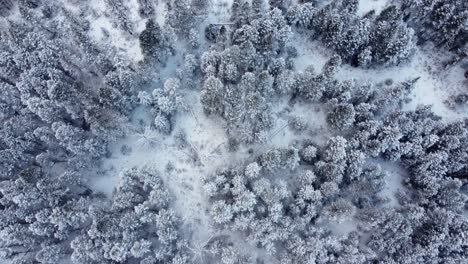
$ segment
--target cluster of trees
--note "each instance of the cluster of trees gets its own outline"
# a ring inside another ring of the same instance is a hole
[[[2,177],[8,179],[24,168],[32,165],[43,166],[50,163],[67,162],[75,167],[85,166],[87,160],[102,156],[106,151],[106,142],[118,136],[120,128],[117,121],[125,120],[135,104],[134,94],[136,90],[136,72],[116,57],[116,62],[110,60],[115,56],[99,48],[89,39],[85,22],[56,3],[48,3],[33,10],[20,5],[20,11],[24,19],[20,20],[10,20],[8,26],[1,31],[1,49],[0,76],[2,91],[0,99],[2,128],[0,129],[1,163],[8,169],[2,170]],[[54,7],[57,11],[53,16],[47,11]]]
[[[130,20],[129,16],[128,7],[125,3],[127,2],[123,0],[105,0],[106,10],[107,11],[108,9],[109,15],[109,16],[112,20],[114,26],[131,35],[134,33],[134,25]],[[146,8],[150,8],[150,6],[145,6]]]
[[[154,1],[150,0],[138,0],[139,8],[139,14],[143,17],[151,17],[155,15],[155,5]]]
[[[89,24],[83,18],[69,11],[58,1],[17,1],[14,5],[18,8],[19,17],[3,17],[5,26],[0,31],[0,121],[2,125],[0,129],[0,193],[1,227],[0,246],[3,258],[10,259],[15,263],[54,263],[70,254],[69,244],[79,230],[85,227],[90,219],[88,208],[92,200],[101,198],[89,188],[82,178],[81,170],[88,169],[107,153],[107,143],[122,134],[122,128],[119,123],[124,122],[136,103],[134,94],[137,86],[135,70],[109,50],[95,44],[88,36]]]
[[[120,182],[113,194],[109,204],[90,206],[88,210],[88,219],[91,223],[80,231],[79,235],[75,237],[71,243],[72,254],[71,259],[78,263],[127,263],[135,262],[148,264],[155,263],[171,263],[178,264],[187,263],[188,255],[185,251],[186,247],[179,233],[179,224],[178,219],[174,212],[169,209],[170,195],[168,191],[164,186],[158,172],[151,168],[133,169],[122,172],[119,178]]]
[[[174,53],[171,27],[162,28],[150,18],[139,38],[145,60],[141,67],[136,68],[117,55],[110,48],[96,43],[90,38],[89,23],[86,19],[87,6],[80,6],[80,12],[71,12],[61,2],[51,1],[3,1],[0,8],[6,26],[0,30],[0,122],[0,205],[1,227],[0,246],[1,258],[16,263],[56,263],[70,258],[77,263],[122,263],[130,261],[145,263],[188,263],[186,246],[179,234],[179,224],[175,213],[169,209],[169,192],[164,188],[158,173],[149,169],[132,169],[119,176],[122,181],[110,200],[91,189],[83,176],[83,171],[91,171],[101,158],[108,154],[107,144],[122,136],[129,115],[139,103],[149,107],[155,118],[153,126],[163,133],[172,131],[172,119],[181,102],[179,89],[196,71],[198,66],[193,56],[187,56],[185,66],[187,70],[181,73],[181,78],[169,78],[161,88],[156,89],[150,94],[137,91],[148,82],[149,68],[164,63]],[[117,28],[130,34],[135,34],[135,28],[128,15],[128,9],[123,1],[105,1],[110,17]],[[151,16],[152,1],[140,1],[142,15]],[[18,7],[19,17],[9,17],[9,12]]]
[[[214,43],[211,50],[204,53],[201,59],[201,69],[203,80],[201,100],[207,114],[214,114],[226,120],[229,134],[238,142],[264,142],[267,136],[267,132],[274,124],[274,117],[271,113],[271,101],[284,96],[316,102],[327,101],[335,97],[340,100],[335,93],[351,93],[353,82],[339,83],[332,77],[342,61],[368,65],[400,63],[410,55],[414,43],[408,33],[408,38],[399,35],[410,30],[403,26],[401,15],[394,6],[387,8],[376,19],[370,14],[363,18],[366,22],[340,20],[329,18],[334,14],[339,14],[343,18],[356,17],[355,13],[358,6],[335,1],[318,11],[311,3],[291,7],[285,14],[279,9],[275,8],[265,14],[263,5],[255,5],[255,0],[250,9],[248,2],[236,1],[232,7],[234,25],[207,28]],[[311,66],[303,72],[295,72],[292,60],[297,54],[295,48],[288,44],[291,31],[291,25],[311,29],[319,33],[332,34],[322,38],[332,44],[337,54],[330,59],[318,75]],[[328,117],[330,124],[337,119],[346,120],[348,124],[332,124],[333,127],[348,126],[354,121],[356,113],[352,106],[343,102],[330,102],[335,111]],[[354,24],[367,24],[365,33],[349,26]],[[336,32],[330,29],[330,21],[341,23]],[[387,103],[382,99],[383,104],[375,104],[381,108]],[[395,42],[409,40],[405,45]],[[362,33],[365,37],[353,35]],[[394,90],[403,89],[395,86]],[[307,10],[311,12],[302,15]]]
[[[368,129],[357,132],[355,140],[365,149],[369,150],[372,155],[380,155],[389,160],[400,161],[409,173],[408,183],[417,194],[415,200],[418,204],[430,207],[438,207],[457,212],[463,212],[466,198],[459,188],[463,185],[461,181],[466,179],[468,155],[467,148],[468,141],[467,137],[468,127],[466,121],[459,121],[448,124],[441,122],[439,117],[435,116],[429,108],[425,107],[412,112],[405,112],[397,111],[390,114],[382,121],[366,121],[358,126]]]
[[[415,47],[415,40],[413,36],[413,30],[408,27],[403,21],[403,13],[395,6],[390,6],[381,11],[377,16],[373,10],[361,17],[356,14],[359,1],[355,0],[349,1],[335,0],[323,7],[318,7],[311,3],[293,6],[287,10],[287,14],[288,22],[300,29],[311,30],[313,39],[319,37],[326,45],[334,50],[347,62],[355,66],[369,67],[382,65],[386,66],[391,65],[397,65],[409,58]]]
[[[372,227],[371,235],[367,244],[375,252],[380,255],[383,262],[404,263],[409,263],[414,264],[423,262],[458,263],[466,262],[467,258],[466,250],[467,244],[465,239],[468,222],[464,216],[442,208],[425,208],[411,203],[411,197],[406,197],[401,208],[389,211],[368,211],[361,214],[368,219],[363,222],[368,224],[367,228]]]
[[[193,259],[191,259],[193,263],[217,263],[226,264],[239,263],[252,264],[259,263],[259,259],[258,261],[251,252],[243,251],[237,247],[230,237],[226,235],[217,235],[209,238],[208,240],[196,245],[198,247],[194,248],[189,247],[194,253]]]
[[[468,16],[467,5],[462,1],[453,0],[449,1],[434,0],[426,1],[405,0],[387,7],[376,16],[373,10],[362,16],[356,14],[359,0],[350,1],[334,0],[324,6],[318,1],[307,1],[303,4],[288,6],[287,1],[271,1],[271,5],[282,9],[287,14],[288,22],[300,29],[312,30],[313,38],[319,37],[329,47],[333,49],[348,62],[355,66],[368,67],[382,65],[394,65],[403,62],[410,57],[415,48],[416,42],[421,43],[428,41],[432,42],[439,47],[444,47],[451,51],[455,51],[462,57],[468,38],[466,23]]]
[[[318,262],[322,263],[384,261],[418,263],[435,259],[440,262],[465,261],[468,257],[465,251],[467,244],[462,238],[466,232],[459,231],[468,224],[462,214],[468,198],[462,188],[466,182],[468,148],[466,136],[466,121],[448,124],[443,122],[426,107],[407,112],[400,111],[418,78],[399,83],[361,84],[352,81],[337,81],[334,76],[342,61],[365,67],[398,64],[409,58],[415,46],[412,29],[403,21],[407,19],[396,5],[386,8],[376,17],[372,11],[362,17],[356,16],[357,2],[335,1],[319,9],[310,3],[270,11],[269,16],[255,10],[266,10],[254,0],[250,8],[247,2],[235,1],[232,8],[234,26],[230,27],[210,28],[208,38],[214,42],[213,50],[202,55],[201,71],[204,79],[201,98],[206,113],[220,116],[226,120],[229,135],[241,142],[263,142],[274,122],[271,107],[282,96],[298,103],[323,103],[326,107],[326,122],[336,135],[324,146],[315,145],[306,140],[291,148],[270,150],[258,156],[250,157],[243,164],[221,169],[206,179],[205,190],[210,198],[212,220],[222,228],[242,233],[250,241],[285,263]],[[264,16],[277,19],[284,30],[277,28],[286,41],[290,30],[288,25],[310,30],[336,52],[318,74],[311,66],[303,72],[295,72],[291,60],[296,52],[287,42],[276,41],[275,33],[260,42],[266,28],[255,29]],[[388,177],[375,160],[380,159],[396,162],[409,172],[404,181],[407,191],[398,195],[398,207],[388,210],[390,198],[382,195]],[[322,222],[358,221],[358,229],[339,240],[319,227]],[[307,130],[306,121],[294,117],[288,125],[297,132]],[[262,115],[248,119],[258,112],[250,106],[251,91],[259,93],[261,100],[252,101]],[[236,255],[238,259],[246,256]]]
[[[257,157],[249,158],[242,164],[227,168],[222,168],[206,179],[205,190],[210,199],[212,220],[220,226],[242,234],[255,245],[262,247],[278,259],[295,263],[319,262],[323,263],[380,261],[401,263],[442,262],[462,262],[467,260],[466,248],[468,244],[464,239],[468,222],[464,214],[468,197],[465,192],[468,158],[467,121],[444,123],[426,107],[407,112],[400,111],[397,103],[386,104],[380,109],[373,104],[380,105],[389,93],[395,95],[396,100],[403,100],[405,90],[412,85],[409,81],[392,88],[379,87],[365,96],[359,95],[359,87],[354,93],[357,97],[348,98],[346,103],[351,109],[365,103],[366,114],[356,114],[353,120],[332,121],[331,126],[345,122],[346,128],[335,126],[335,130],[342,135],[330,138],[326,145],[322,146],[305,141],[295,147],[269,150]],[[408,174],[404,181],[405,190],[398,193],[398,207],[388,208],[389,197],[383,196],[382,192],[386,185],[388,176],[378,163],[378,159],[385,159],[405,168]],[[343,221],[357,221],[358,232],[350,232],[347,239],[340,240],[318,228],[323,224]],[[329,101],[339,101],[335,97]]]
[[[286,51],[286,46],[290,29],[279,9],[274,9],[263,16],[257,15],[257,18],[250,17],[249,23],[242,24],[236,23],[229,31],[223,26],[217,30],[212,50],[206,51],[201,58],[201,71],[203,78],[203,82],[201,94],[201,100],[206,114],[219,116],[226,120],[228,127],[228,132],[236,141],[245,142],[261,142],[265,140],[266,131],[273,126],[273,118],[271,114],[271,97],[275,95],[274,79],[286,70],[286,61],[291,57]],[[233,5],[233,12],[245,12],[241,10],[235,10]],[[236,19],[242,19],[243,14],[239,14]]]
[[[74,236],[75,232],[86,225],[88,217],[88,207],[91,199],[90,190],[79,182],[77,173],[65,172],[56,179],[51,178],[44,169],[37,166],[32,166],[24,169],[11,180],[2,179],[0,186],[1,208],[1,225],[0,250],[2,259],[10,259],[15,263],[56,263],[68,254],[67,241]]]
[[[162,28],[155,20],[150,18],[147,21],[145,25],[145,29],[140,33],[139,38],[139,42],[141,50],[144,57],[144,61],[151,66],[154,66],[155,63],[160,63],[165,64],[168,58],[175,53],[173,46],[173,41],[171,37],[171,33],[169,28]]]
[[[170,78],[165,81],[163,87],[161,88],[154,89],[150,95],[147,91],[142,91],[138,93],[139,102],[143,105],[151,108],[150,112],[153,114],[154,118],[153,127],[157,130],[162,133],[166,134],[170,134],[172,130],[174,121],[174,116],[176,113],[177,109],[183,107],[182,99],[179,93],[180,88],[181,84],[180,80],[176,78]]]
[[[466,44],[468,40],[468,30],[466,27],[466,22],[468,18],[468,7],[466,2],[454,0],[443,1],[439,0],[420,1],[408,0],[404,0],[401,4],[401,9],[404,15],[404,19],[415,31],[422,42],[429,41],[440,47],[445,47],[451,50],[456,50],[460,48],[466,48]]]
[[[339,136],[330,139],[324,148],[305,143],[299,150],[293,147],[284,149],[271,149],[255,158],[253,162],[246,161],[242,164],[220,170],[206,179],[205,190],[212,203],[211,212],[214,223],[245,235],[252,244],[262,247],[270,254],[289,263],[305,263],[310,262],[331,263],[342,262],[351,258],[358,264],[376,258],[371,252],[366,253],[356,241],[351,244],[348,239],[339,240],[334,238],[318,227],[322,222],[339,223],[350,219],[358,211],[374,208],[382,209],[387,200],[378,193],[384,188],[386,175],[376,164],[366,164],[364,153],[352,148],[345,138]]]
[[[149,168],[126,170],[120,176],[120,182],[109,202],[97,203],[101,198],[77,180],[76,173],[66,172],[57,179],[53,179],[37,166],[21,171],[15,181],[2,181],[0,188],[2,210],[1,219],[1,258],[11,259],[16,263],[58,263],[70,256],[75,263],[96,263],[138,261],[142,263],[186,263],[188,256],[185,245],[180,237],[178,217],[169,209],[170,195],[165,188],[157,171]],[[62,183],[68,182],[67,187]]]

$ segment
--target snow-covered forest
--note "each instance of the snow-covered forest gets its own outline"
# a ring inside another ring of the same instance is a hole
[[[0,0],[0,263],[25,264],[49,263],[207,264],[420,263],[468,263],[468,0]]]

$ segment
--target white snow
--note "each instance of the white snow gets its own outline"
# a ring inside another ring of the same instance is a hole
[[[104,1],[90,1],[90,10],[88,16],[88,21],[90,21],[90,36],[97,42],[103,42],[108,44],[116,49],[118,53],[126,57],[135,63],[142,60],[143,56],[139,44],[138,38],[134,36],[131,36],[117,28],[116,29],[106,14],[108,8]],[[143,30],[146,20],[140,18],[138,14],[138,5],[136,0],[128,1],[129,18],[135,25],[136,35]]]
[[[211,2],[212,6],[210,7],[213,9],[208,11],[206,22],[209,23],[229,23],[230,15],[230,9],[232,5],[233,0],[216,0],[218,1],[213,1]]]
[[[358,230],[357,229],[357,225],[358,223],[352,217],[351,219],[338,223],[332,222],[328,222],[326,226],[333,234],[340,237],[344,237],[350,233],[350,232]]]
[[[291,38],[291,43],[297,43],[296,47],[298,52],[298,56],[294,60],[295,66],[297,71],[304,71],[307,67],[312,66],[316,72],[320,72],[323,66],[331,56],[333,52],[325,47],[317,40],[311,41],[310,37],[307,36],[307,33],[299,33],[293,30],[293,35]]]
[[[264,150],[271,146],[280,147],[287,147],[293,145],[295,141],[299,141],[307,138],[312,140],[319,145],[323,145],[331,134],[326,123],[325,114],[323,106],[316,104],[308,104],[300,102],[296,102],[293,106],[288,106],[284,103],[274,107],[280,110],[276,113],[277,119],[274,126],[269,133],[268,138],[268,142],[262,146]],[[307,123],[307,129],[304,131],[296,132],[289,128],[288,121],[295,116],[304,118]]]
[[[377,14],[381,11],[387,6],[389,1],[387,0],[359,0],[359,4],[357,12],[358,15],[363,15],[372,10],[375,10]]]
[[[140,32],[144,30],[147,19],[141,17],[139,13],[139,7],[138,0],[127,0],[127,4],[129,7],[129,19],[134,23],[136,32]],[[158,3],[159,5],[159,0]]]
[[[159,25],[162,26],[164,25],[166,21],[165,21],[167,10],[167,4],[162,1],[157,1],[156,5],[155,6],[155,14],[156,14],[155,18]]]
[[[399,165],[392,162],[382,160],[378,160],[377,162],[387,174],[386,182],[386,186],[382,193],[385,197],[390,199],[388,206],[393,208],[399,206],[396,196],[399,190],[404,190],[405,188],[403,185],[404,178],[407,177],[407,172]]]

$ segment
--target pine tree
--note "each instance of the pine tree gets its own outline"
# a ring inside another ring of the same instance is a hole
[[[153,15],[155,13],[153,0],[138,0],[139,6],[140,4],[139,10],[139,14],[143,17],[149,17]]]
[[[223,108],[222,95],[224,91],[224,86],[222,82],[218,78],[209,76],[207,80],[205,80],[201,94],[201,101],[204,107],[205,112],[208,114],[222,114]]]
[[[149,19],[146,23],[145,30],[142,31],[139,37],[141,49],[145,58],[149,62],[155,61],[165,63],[166,60],[171,53],[170,44],[168,38],[164,34],[160,26],[153,19]]]
[[[355,112],[354,107],[350,104],[339,104],[335,106],[334,106],[332,111],[327,115],[327,121],[329,125],[336,129],[344,129],[349,127],[354,123],[355,119]]]

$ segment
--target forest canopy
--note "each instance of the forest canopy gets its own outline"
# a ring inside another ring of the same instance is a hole
[[[224,264],[265,263],[468,263],[468,82],[464,75],[468,68],[468,3],[461,0],[330,0],[297,1],[279,0],[99,0],[4,0],[0,2],[0,218],[0,262],[16,264],[54,263],[134,263],[151,264],[220,263]]]

